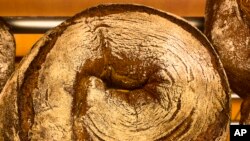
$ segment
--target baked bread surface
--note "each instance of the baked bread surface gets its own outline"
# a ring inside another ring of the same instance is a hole
[[[230,84],[230,88],[236,93],[244,100],[242,105],[241,112],[241,123],[246,123],[250,124],[250,76],[250,27],[249,29],[250,23],[249,19],[250,17],[250,2],[247,0],[222,0],[218,1],[214,0],[207,0],[206,12],[205,29],[205,33],[217,51],[220,57],[226,72]]]
[[[0,139],[7,140],[89,140],[100,141],[104,140],[111,141],[138,141],[169,140],[181,141],[192,140],[226,140],[230,112],[229,107],[230,93],[225,73],[217,54],[203,34],[183,20],[176,16],[143,6],[111,4],[112,5],[102,5],[88,9],[66,21],[59,26],[51,30],[35,44],[30,53],[22,60],[20,65],[4,88],[0,98]]]
[[[0,17],[0,93],[6,82],[14,70],[15,68],[15,41],[13,36],[9,29],[9,28],[5,22]]]

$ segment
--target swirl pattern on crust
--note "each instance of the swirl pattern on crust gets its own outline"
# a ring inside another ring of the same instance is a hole
[[[21,140],[89,140],[99,141],[106,140],[113,141],[122,140],[126,141],[181,140],[225,140],[229,119],[229,102],[230,94],[225,74],[217,55],[207,39],[196,29],[178,17],[143,6],[131,5],[101,5],[86,10],[70,19],[49,32],[35,44],[30,54],[23,59],[21,64],[4,89],[4,93],[0,98],[0,106],[3,110],[0,114],[0,139]]]

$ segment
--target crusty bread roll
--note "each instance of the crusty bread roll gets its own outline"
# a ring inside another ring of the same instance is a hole
[[[36,43],[31,51],[23,60],[4,88],[0,100],[0,139],[9,140],[37,140],[41,141],[56,140],[119,141],[163,141],[167,140],[182,141],[190,140],[203,141],[226,140],[230,111],[229,106],[230,92],[225,73],[217,55],[211,45],[201,32],[180,18],[148,7],[133,5],[114,5],[102,5],[88,9],[68,20],[50,31]]]
[[[10,32],[9,29],[4,21],[0,17],[0,93],[6,82],[14,70],[15,66],[15,41],[13,36]]]
[[[211,41],[214,46],[218,52],[223,64],[229,80],[230,86],[234,92],[238,94],[243,99],[243,103],[241,109],[241,124],[250,124],[250,114],[249,116],[250,108],[250,44],[250,18],[250,1],[244,0],[219,0],[221,1],[213,0],[207,0],[206,12],[205,29],[205,33]]]

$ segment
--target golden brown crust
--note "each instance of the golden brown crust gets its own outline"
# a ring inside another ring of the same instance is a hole
[[[0,18],[0,92],[1,92],[6,82],[14,70],[15,68],[14,64],[15,62],[15,42],[14,38],[7,25],[4,21],[4,20]]]
[[[143,6],[113,4],[115,5],[102,5],[88,9],[68,20],[45,35],[33,48],[30,54],[23,59],[21,64],[4,89],[3,95],[0,99],[0,108],[4,109],[0,114],[0,122],[6,123],[0,127],[0,139],[19,140],[137,140],[200,140],[205,138],[212,128],[218,132],[211,132],[211,140],[224,140],[226,130],[229,122],[229,104],[230,92],[224,71],[216,53],[202,33],[178,17]],[[11,121],[4,116],[8,108],[11,112],[10,117]],[[5,102],[9,99],[15,101],[16,105],[12,106]]]

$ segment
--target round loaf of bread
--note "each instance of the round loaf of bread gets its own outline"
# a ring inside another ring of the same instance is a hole
[[[207,0],[206,12],[205,33],[214,46],[216,50],[217,50],[227,74],[230,85],[233,91],[239,95],[244,100],[241,109],[241,124],[245,123],[250,124],[250,26],[250,1],[246,0]]]
[[[182,141],[192,140],[199,141],[226,140],[230,112],[229,105],[230,93],[225,73],[218,57],[213,48],[203,34],[179,17],[150,8],[136,5],[125,5],[113,4],[111,5],[102,5],[88,9],[66,21],[59,26],[49,31],[34,45],[32,50],[23,60],[4,88],[0,100],[0,139],[7,140],[19,140],[23,141],[32,140],[46,141],[51,140],[104,141],[163,141],[167,140]]]
[[[15,68],[15,41],[13,36],[10,32],[9,29],[4,21],[0,18],[0,93],[6,82],[14,70]]]

